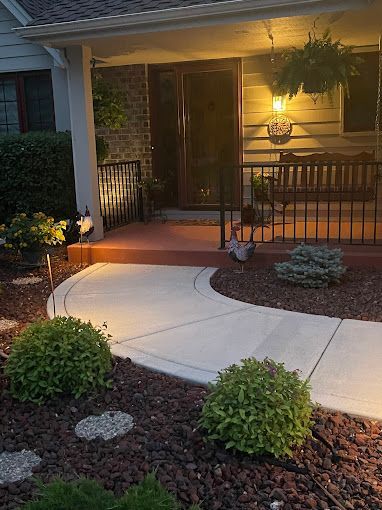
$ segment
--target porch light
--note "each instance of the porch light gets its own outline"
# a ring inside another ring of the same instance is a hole
[[[273,111],[277,112],[281,112],[285,111],[286,105],[286,96],[278,96],[274,95],[273,98]]]

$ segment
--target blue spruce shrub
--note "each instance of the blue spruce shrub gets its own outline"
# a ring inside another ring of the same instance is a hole
[[[326,288],[331,284],[340,282],[341,278],[346,271],[346,267],[342,264],[343,252],[339,249],[330,249],[324,246],[311,246],[302,244],[291,251],[291,262],[276,263],[274,266],[278,277],[295,285],[310,288]]]

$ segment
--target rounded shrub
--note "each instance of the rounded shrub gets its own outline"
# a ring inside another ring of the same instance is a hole
[[[105,334],[88,323],[84,323],[76,318],[57,317],[55,319],[34,323],[24,330],[14,341],[12,350],[6,365],[5,372],[10,381],[11,391],[14,396],[22,401],[28,400],[37,403],[41,403],[60,394],[66,394],[73,395],[77,398],[94,388],[108,385],[106,377],[112,366],[111,352]]]
[[[292,448],[302,444],[311,433],[311,415],[313,407],[310,398],[310,389],[307,382],[300,379],[297,372],[287,371],[282,364],[266,359],[262,362],[252,358],[242,360],[242,365],[232,365],[220,373],[203,407],[200,424],[205,429],[210,439],[223,441],[227,449],[232,448],[250,454],[271,454],[277,457],[292,455]]]
[[[291,257],[291,261],[278,263],[274,265],[278,278],[295,285],[307,288],[326,288],[332,284],[339,283],[347,268],[342,264],[343,254],[342,249],[331,249],[325,246],[313,246],[301,244],[290,253]]]

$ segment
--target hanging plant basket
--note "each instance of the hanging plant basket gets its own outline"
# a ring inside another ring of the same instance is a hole
[[[348,81],[351,76],[359,75],[358,66],[363,61],[352,52],[353,47],[342,44],[340,40],[333,41],[329,29],[318,39],[315,34],[309,34],[309,39],[302,49],[292,48],[283,55],[284,63],[276,79],[275,86],[277,94],[288,95],[290,99],[296,96],[299,92],[303,92],[311,96],[315,103],[320,96],[327,95],[331,98],[334,90],[341,86],[348,97],[349,93]]]

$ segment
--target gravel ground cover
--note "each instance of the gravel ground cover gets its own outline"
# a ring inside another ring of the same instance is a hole
[[[19,268],[7,254],[0,255],[0,320],[17,321],[16,327],[6,330],[0,327],[0,349],[7,354],[9,352],[13,337],[24,329],[26,325],[40,318],[47,319],[46,303],[51,291],[48,274],[46,265],[40,269],[28,270]],[[58,249],[52,257],[52,268],[55,287],[83,268],[84,266],[69,264],[65,258],[65,253],[63,249]]]
[[[342,282],[325,289],[312,289],[297,287],[278,279],[273,268],[246,268],[243,274],[236,273],[231,269],[221,269],[216,272],[211,279],[211,285],[218,292],[228,297],[249,303],[299,312],[337,317],[343,319],[355,319],[382,322],[382,271],[373,269],[361,268],[349,268]]]
[[[45,482],[58,475],[68,480],[81,476],[94,478],[119,495],[132,484],[141,481],[147,472],[156,469],[159,480],[186,504],[198,501],[204,510],[220,510],[269,509],[273,501],[284,501],[283,510],[332,509],[365,509],[376,510],[382,508],[382,424],[363,419],[352,419],[344,415],[318,410],[315,414],[315,434],[322,440],[312,439],[286,463],[229,453],[221,445],[204,442],[203,432],[196,427],[206,389],[137,367],[129,361],[117,360],[114,367],[114,388],[92,397],[78,400],[62,399],[41,407],[12,400],[5,391],[1,399],[0,412],[0,451],[14,452],[29,449],[42,458],[41,463],[32,471]],[[106,441],[99,439],[89,441],[76,437],[75,430],[77,423],[88,416],[116,410],[128,413],[133,417],[135,425],[126,435]],[[4,510],[16,508],[24,501],[32,497],[35,487],[34,480],[28,480],[0,486],[0,507]]]

